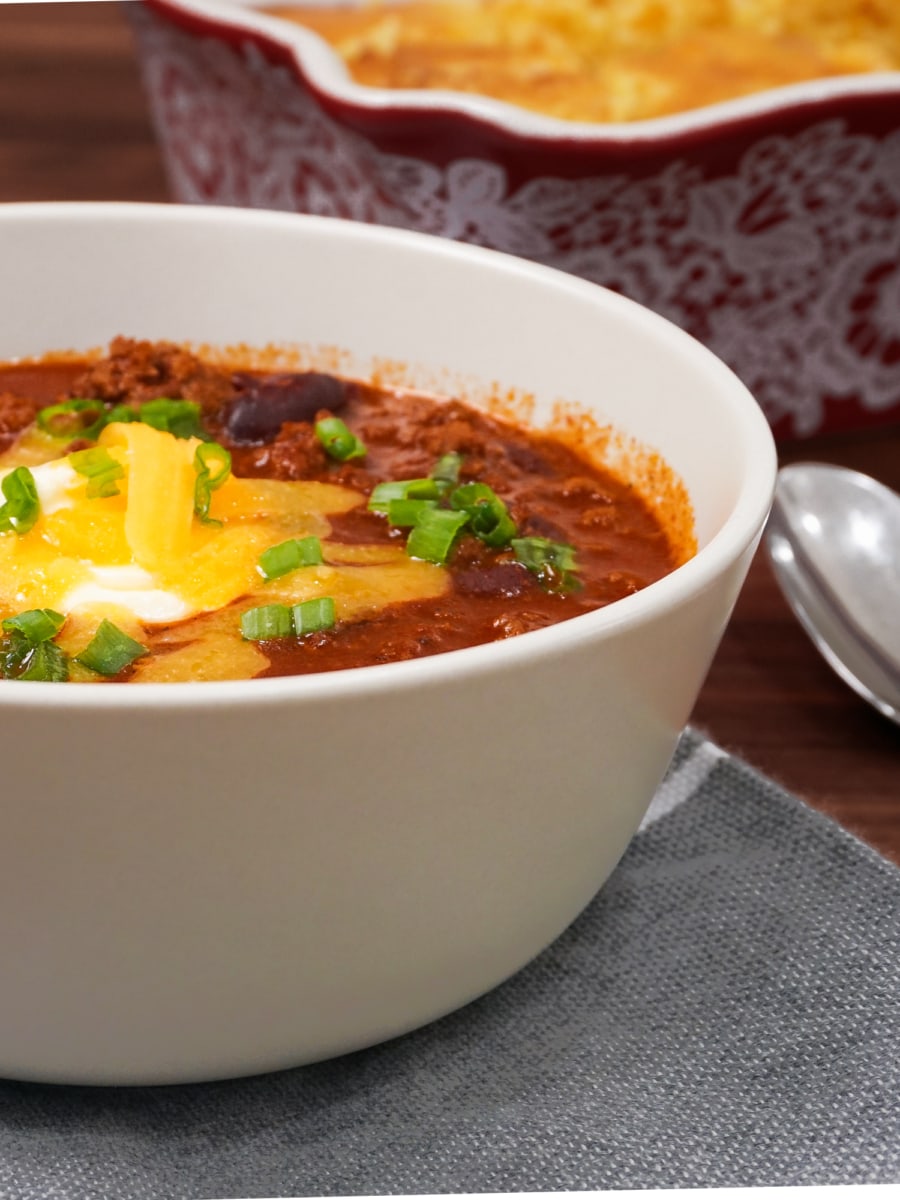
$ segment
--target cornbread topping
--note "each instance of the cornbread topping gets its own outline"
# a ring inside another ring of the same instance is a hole
[[[304,25],[322,35],[345,60],[354,79],[365,85],[389,88],[434,88],[482,94],[563,119],[591,122],[633,121],[684,111],[792,83],[838,75],[900,69],[900,5],[894,0],[413,0],[409,3],[366,3],[332,7],[281,4],[266,11]]]

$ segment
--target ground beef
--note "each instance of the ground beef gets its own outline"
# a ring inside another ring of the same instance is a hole
[[[120,336],[111,342],[109,354],[76,378],[71,391],[72,396],[101,399],[107,402],[139,404],[160,397],[198,402],[204,411],[216,410],[234,393],[229,374],[205,363],[183,347],[165,342],[138,341]]]
[[[4,439],[3,448],[11,441],[13,436],[25,428],[33,421],[35,413],[35,405],[34,401],[18,396],[10,392],[0,392],[0,439]]]
[[[235,448],[235,459],[240,452],[239,460],[242,471],[249,474],[263,475],[280,480],[295,480],[315,478],[328,473],[329,461],[312,425],[308,423],[285,423],[273,442],[239,452]]]

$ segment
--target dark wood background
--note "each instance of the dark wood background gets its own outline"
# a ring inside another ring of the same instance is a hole
[[[864,704],[830,672],[791,615],[761,554],[757,559],[692,717],[697,727],[900,863],[900,730]],[[68,3],[64,4],[0,4],[0,201],[102,199],[167,201],[166,181],[141,90],[132,42],[118,3]],[[813,459],[853,466],[900,490],[900,425],[891,429],[816,440],[782,447],[782,460]]]

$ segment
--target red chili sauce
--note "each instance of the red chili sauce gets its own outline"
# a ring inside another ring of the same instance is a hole
[[[575,547],[578,586],[553,592],[505,549],[492,549],[473,536],[462,534],[448,564],[453,586],[440,600],[392,605],[367,618],[299,638],[268,640],[263,648],[271,663],[264,675],[306,674],[415,658],[502,639],[595,610],[637,591],[670,572],[681,559],[662,526],[635,488],[592,464],[558,436],[518,427],[454,399],[441,399],[349,381],[323,374],[235,371],[210,365],[179,346],[116,339],[107,357],[93,361],[52,361],[0,367],[0,453],[8,448],[42,407],[72,397],[98,398],[109,404],[138,404],[162,396],[199,402],[208,434],[231,452],[233,474],[288,480],[306,479],[342,484],[368,494],[379,481],[426,477],[443,454],[461,454],[460,483],[476,480],[489,485],[506,503],[522,537],[536,536]],[[333,539],[345,542],[402,544],[409,531],[391,528],[385,518],[362,507],[330,519]],[[324,414],[339,416],[366,447],[365,458],[343,463],[330,460],[314,432],[314,421]]]

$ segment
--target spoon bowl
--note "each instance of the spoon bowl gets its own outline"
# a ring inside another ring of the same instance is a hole
[[[892,721],[900,724],[900,495],[862,473],[819,463],[796,463],[780,470],[764,543],[776,578],[796,617],[830,666],[854,691]]]

